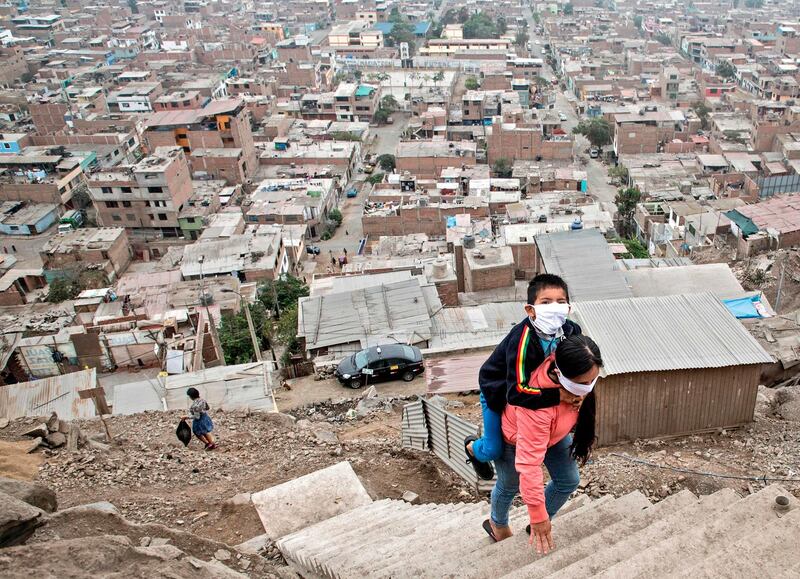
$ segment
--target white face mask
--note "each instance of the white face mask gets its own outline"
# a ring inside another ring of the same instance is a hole
[[[599,377],[599,375],[589,384],[583,384],[575,382],[564,376],[559,369],[558,376],[559,383],[570,393],[577,396],[586,396],[592,391]]]
[[[535,312],[535,318],[530,318],[534,327],[544,334],[549,335],[555,335],[564,324],[570,309],[570,304],[551,303],[545,304],[531,305]]]

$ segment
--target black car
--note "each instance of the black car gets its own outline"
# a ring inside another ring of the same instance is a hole
[[[370,383],[401,378],[405,381],[411,381],[417,375],[424,371],[422,354],[418,347],[399,344],[390,344],[381,346],[370,347],[346,358],[340,362],[335,373],[336,378],[344,385],[357,389]]]
[[[306,251],[308,254],[315,255],[319,255],[321,251],[319,247],[314,245],[307,245],[306,247]]]

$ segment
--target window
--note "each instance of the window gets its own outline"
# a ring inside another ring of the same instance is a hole
[[[158,216],[159,220],[164,221],[168,220],[167,219],[167,214],[165,213],[159,213]]]
[[[101,252],[101,258],[104,259],[109,259],[109,255],[107,251],[103,250]]]
[[[153,193],[162,193],[164,189],[160,186],[149,186],[148,188],[148,192]]]
[[[131,222],[135,221],[135,215],[131,213],[127,213],[129,214],[126,214],[126,219]]]
[[[121,191],[124,193],[131,193],[132,191],[131,187],[121,187]]]
[[[107,208],[117,208],[118,206],[118,202],[116,201],[107,201],[106,200],[105,205]]]
[[[9,143],[4,143],[6,142],[2,143],[4,149],[9,149],[11,148],[11,144]]]
[[[129,201],[122,201],[122,207],[126,207],[127,208],[131,207],[131,202]]]
[[[110,187],[101,187],[102,194],[103,193],[108,194],[112,193],[112,188]]]
[[[112,216],[112,220],[116,222],[121,221],[121,217],[117,214],[113,214]]]
[[[128,146],[133,146],[135,143],[135,138],[130,138],[128,142]]]
[[[186,220],[186,222],[191,224],[195,223],[195,218],[193,217],[187,217]]]

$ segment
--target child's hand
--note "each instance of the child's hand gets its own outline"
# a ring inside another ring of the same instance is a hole
[[[584,397],[575,395],[571,393],[562,387],[560,390],[560,401],[572,405],[574,408],[579,409],[583,401]]]

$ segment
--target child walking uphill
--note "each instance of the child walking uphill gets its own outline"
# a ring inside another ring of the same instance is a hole
[[[539,553],[545,554],[554,548],[550,522],[579,484],[578,460],[583,465],[589,457],[595,440],[595,405],[594,388],[603,363],[598,346],[587,336],[574,335],[561,341],[552,355],[533,373],[528,384],[528,388],[552,391],[565,390],[577,399],[576,403],[562,402],[557,406],[535,410],[507,404],[502,417],[502,428],[505,444],[502,456],[495,461],[497,480],[491,495],[491,518],[483,523],[483,527],[494,540],[499,541],[510,537],[512,533],[508,525],[508,514],[515,495],[520,491],[530,517],[531,539]],[[545,488],[541,466],[545,464],[551,479]]]
[[[190,417],[192,418],[192,431],[205,445],[205,450],[209,451],[217,448],[212,434],[213,428],[213,423],[208,414],[210,407],[204,399],[200,398],[200,394],[197,389],[192,387],[187,390],[187,395],[192,401],[189,410]]]
[[[566,337],[581,333],[581,327],[566,319],[570,309],[568,286],[561,277],[550,274],[541,274],[533,278],[528,286],[527,302],[525,306],[526,318],[515,326],[496,348],[481,368],[479,374],[480,396],[483,418],[482,438],[471,436],[465,439],[467,462],[471,463],[480,479],[490,480],[495,476],[490,462],[501,456],[503,448],[501,416],[507,403],[533,409],[557,406],[563,400],[571,400],[571,395],[556,391],[544,391],[526,388],[531,374],[555,348],[559,341]]]

